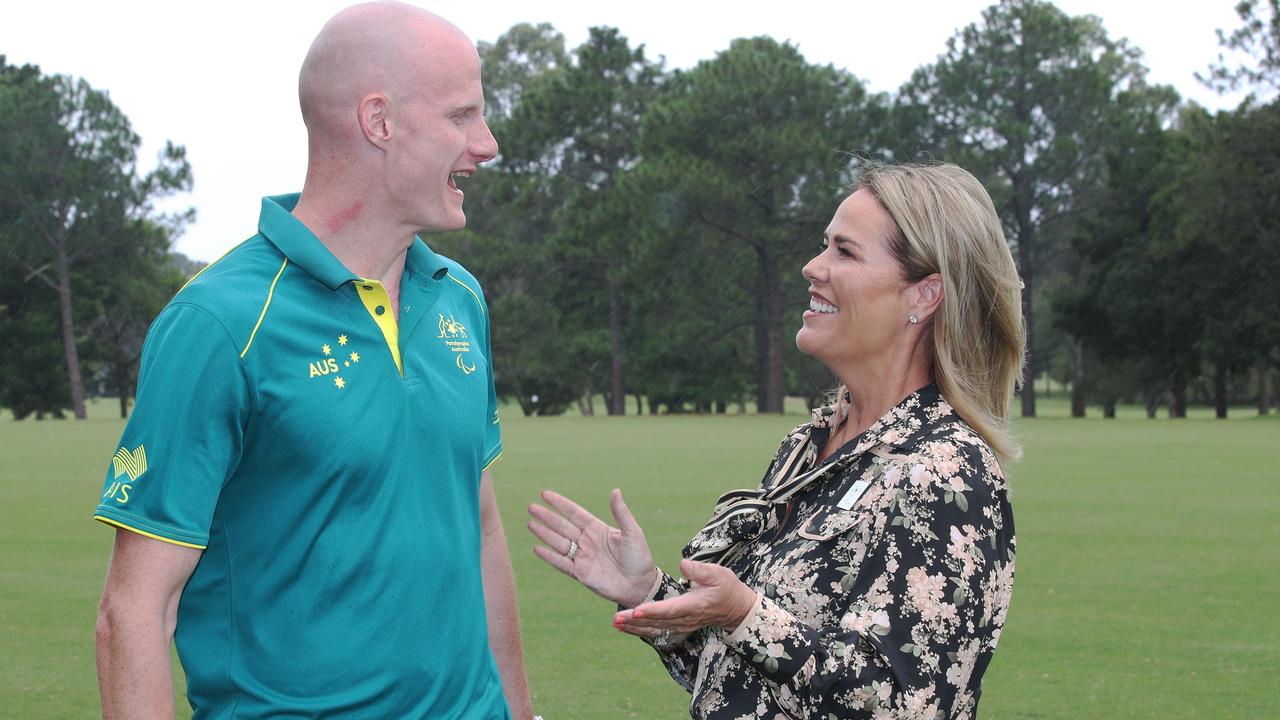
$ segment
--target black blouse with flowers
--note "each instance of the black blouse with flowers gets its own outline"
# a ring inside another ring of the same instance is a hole
[[[932,384],[914,393],[821,464],[816,459],[834,424],[831,407],[815,410],[812,420],[787,435],[759,489],[764,492],[808,472],[816,476],[786,501],[769,506],[759,535],[720,559],[758,593],[755,607],[733,633],[708,627],[657,651],[673,678],[692,693],[691,717],[721,720],[868,718],[973,718],[980,694],[982,677],[995,649],[1009,606],[1014,570],[1014,531],[1004,478],[988,445],[952,410]],[[665,574],[652,595],[658,601],[688,590],[682,583]],[[715,532],[709,527],[685,549],[690,556]]]

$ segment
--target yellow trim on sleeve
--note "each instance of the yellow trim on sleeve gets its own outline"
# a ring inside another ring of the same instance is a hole
[[[135,528],[115,520],[99,515],[95,515],[94,519],[105,524],[136,533],[144,536],[171,544],[201,550],[205,550],[206,546],[183,542],[164,537]]]
[[[482,314],[484,314],[484,305],[477,293],[468,285],[450,274],[447,274],[449,278],[466,289],[475,299],[480,309]]]
[[[286,257],[272,282],[265,302],[257,322],[254,327],[247,344],[240,354],[241,360],[245,357],[253,342],[257,332],[262,324],[273,297],[274,290],[279,279],[288,263],[288,259]]]
[[[398,343],[398,325],[391,304],[389,295],[384,286],[377,280],[361,279],[354,282],[359,296],[370,316],[381,331],[400,374],[404,374]],[[381,314],[377,311],[381,308]]]
[[[490,462],[482,467],[482,472],[485,472],[495,463],[503,456],[501,450]]]

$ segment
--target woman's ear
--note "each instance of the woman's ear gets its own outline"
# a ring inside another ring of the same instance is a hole
[[[937,273],[932,273],[913,284],[908,290],[909,309],[910,317],[916,318],[918,322],[924,322],[936,311],[944,296],[944,290],[941,276]]]

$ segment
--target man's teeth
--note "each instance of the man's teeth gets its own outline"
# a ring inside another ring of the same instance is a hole
[[[839,309],[832,305],[823,302],[814,297],[811,296],[810,301],[810,310],[821,313],[836,313]]]

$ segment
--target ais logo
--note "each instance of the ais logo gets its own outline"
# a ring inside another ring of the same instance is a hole
[[[145,447],[141,444],[131,452],[124,447],[120,447],[112,459],[114,471],[114,480],[102,497],[112,499],[121,504],[127,503],[134,483],[148,470]]]

